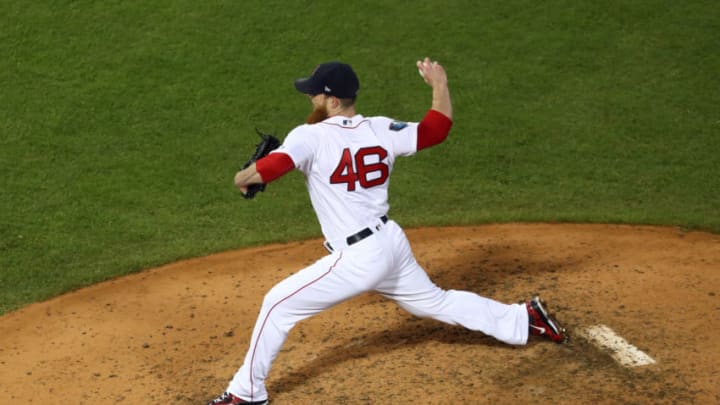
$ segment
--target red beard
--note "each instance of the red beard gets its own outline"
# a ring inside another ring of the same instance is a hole
[[[323,121],[329,117],[327,110],[323,107],[316,108],[308,115],[306,119],[306,123],[310,124],[314,124]]]

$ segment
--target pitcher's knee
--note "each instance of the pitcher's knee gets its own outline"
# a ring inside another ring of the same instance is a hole
[[[276,286],[269,290],[265,295],[263,299],[262,306],[263,310],[269,310],[272,308],[276,308],[280,306],[279,304],[283,302],[289,296],[286,292]]]
[[[398,303],[403,309],[416,316],[424,318],[443,318],[447,311],[448,307],[446,303],[447,291],[439,289],[430,294],[429,294],[421,299],[417,299],[410,301],[402,301]]]

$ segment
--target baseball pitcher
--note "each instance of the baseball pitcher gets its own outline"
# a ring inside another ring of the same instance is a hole
[[[529,334],[541,335],[559,343],[567,340],[566,332],[547,312],[538,296],[522,304],[505,304],[465,291],[445,290],[434,284],[416,260],[403,229],[388,216],[388,187],[395,160],[442,143],[446,139],[453,124],[452,107],[445,68],[426,57],[415,64],[424,82],[432,88],[431,107],[420,122],[404,122],[385,117],[366,117],[357,113],[355,101],[360,87],[358,78],[350,65],[338,62],[324,63],[316,67],[311,76],[294,81],[296,90],[308,96],[313,108],[305,123],[293,129],[279,146],[271,136],[264,137],[255,154],[235,176],[235,184],[246,198],[251,198],[269,183],[296,168],[304,174],[311,201],[323,234],[328,255],[277,284],[264,297],[244,362],[230,382],[225,392],[208,404],[268,404],[265,382],[274,360],[290,331],[296,323],[361,293],[374,291],[395,302],[410,313],[481,332],[508,344],[521,345],[527,342]]]

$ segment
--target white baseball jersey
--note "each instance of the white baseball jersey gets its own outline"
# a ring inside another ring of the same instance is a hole
[[[396,156],[405,156],[415,154],[417,146],[417,123],[398,122],[386,117],[365,117],[356,114],[353,118],[335,116],[316,124],[298,126],[288,134],[282,146],[275,151],[288,154],[298,169],[304,173],[311,201],[326,239],[330,241],[340,240],[361,230],[382,216],[387,214],[389,178]]]

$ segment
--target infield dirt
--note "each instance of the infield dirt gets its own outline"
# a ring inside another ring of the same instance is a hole
[[[455,403],[504,404],[544,402],[566,404],[720,403],[720,236],[671,228],[604,225],[509,224],[466,227],[412,229],[407,232],[417,258],[437,285],[447,289],[469,290],[503,302],[519,302],[539,293],[572,334],[570,344],[558,345],[535,337],[527,346],[507,346],[479,333],[408,315],[391,302],[372,294],[360,295],[294,327],[266,382],[274,404],[360,404]],[[202,404],[222,391],[242,361],[263,295],[277,282],[325,254],[319,239],[240,250],[176,263],[83,289],[0,317],[0,404],[30,403],[87,404],[138,404],[153,403]],[[605,324],[658,362],[652,366],[625,368],[573,332],[597,324]]]

